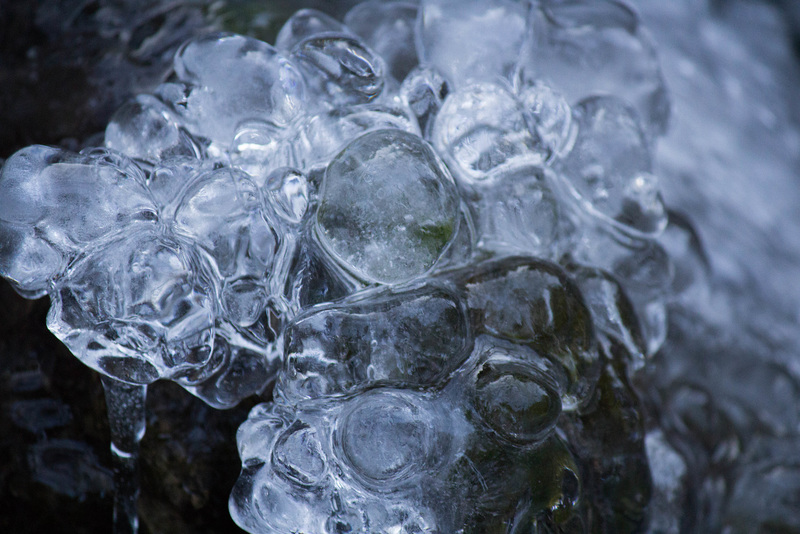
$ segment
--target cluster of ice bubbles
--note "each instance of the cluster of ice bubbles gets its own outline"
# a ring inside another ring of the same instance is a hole
[[[339,22],[316,10],[299,10],[283,27],[273,45],[242,35],[216,34],[193,39],[178,50],[171,79],[120,108],[105,131],[105,147],[74,153],[42,146],[27,147],[7,159],[0,178],[0,271],[24,297],[50,296],[49,328],[76,356],[126,391],[168,378],[215,407],[227,408],[275,383],[274,401],[257,406],[237,435],[244,469],[229,502],[235,522],[251,533],[573,532],[597,527],[619,532],[644,522],[649,476],[640,417],[629,379],[664,342],[673,268],[662,240],[687,229],[671,224],[652,170],[652,146],[666,129],[670,105],[653,46],[632,9],[617,1],[425,0],[364,2]]]

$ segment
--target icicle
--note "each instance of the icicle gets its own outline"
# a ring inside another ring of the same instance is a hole
[[[113,530],[114,534],[137,534],[139,524],[136,504],[139,492],[138,460],[139,454],[139,444],[145,433],[145,406],[147,385],[133,385],[103,376],[102,381],[104,388],[111,435],[111,447],[115,484]]]

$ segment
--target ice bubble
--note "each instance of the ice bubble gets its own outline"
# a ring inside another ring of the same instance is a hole
[[[240,123],[237,127],[228,153],[232,166],[240,169],[249,174],[258,185],[262,186],[267,176],[274,170],[281,167],[290,167],[296,164],[295,152],[291,142],[293,136],[297,134],[295,127],[283,128],[262,120],[248,120]]]
[[[498,260],[489,261],[452,274],[467,294],[467,306],[476,332],[488,334],[530,347],[560,364],[566,371],[570,384],[562,399],[566,409],[573,409],[590,398],[600,369],[600,363],[591,316],[578,287],[558,265],[538,259],[522,257],[509,257]]]
[[[348,145],[330,164],[326,170],[316,222],[316,235],[326,251],[355,275],[365,280],[383,282],[396,282],[418,277],[431,269],[456,233],[459,221],[459,199],[455,184],[446,168],[431,147],[417,136],[397,130],[379,130],[361,136]]]
[[[307,177],[301,172],[295,169],[287,167],[280,167],[269,174],[262,190],[267,202],[279,217],[290,224],[296,224],[300,222],[306,213],[310,202],[310,188]]]
[[[299,239],[289,276],[290,284],[287,288],[286,292],[291,303],[301,309],[308,308],[315,305],[339,300],[363,287],[361,283],[354,279],[337,265],[329,260],[326,255],[316,243],[310,232],[305,232]]]
[[[431,134],[432,143],[454,171],[456,178],[468,184],[484,180],[489,172],[505,164],[521,161],[537,164],[543,162],[546,157],[538,140],[529,130],[523,108],[511,91],[502,86],[489,83],[481,83],[467,86],[449,95],[436,117]]]
[[[554,176],[549,169],[523,163],[518,165],[504,166],[493,171],[482,181],[474,184],[467,199],[475,214],[479,246],[483,249],[509,254],[514,253],[528,254],[543,258],[555,259],[569,246],[572,223],[567,211],[553,190]]]
[[[436,70],[428,67],[416,67],[405,77],[399,90],[400,96],[417,118],[420,129],[425,135],[426,139],[431,138],[430,131],[434,122],[434,118],[442,106],[445,99],[449,93],[449,85]]]
[[[572,0],[562,1],[546,0],[533,8],[533,37],[526,41],[519,63],[516,82],[526,85],[542,81],[563,92],[572,103],[594,94],[613,94],[625,100],[635,107],[645,124],[646,131],[652,136],[665,133],[669,117],[670,105],[655,48],[648,34],[640,27],[637,15],[626,3],[616,0]]]
[[[222,168],[195,177],[181,196],[175,214],[175,229],[204,247],[213,258],[223,278],[249,276],[262,279],[272,265],[278,244],[278,238],[265,220],[261,207],[259,190],[247,174],[227,168]]]
[[[325,97],[331,105],[337,106],[366,103],[375,100],[384,89],[386,69],[382,58],[375,53],[358,38],[344,35],[327,35],[305,39],[293,48],[291,57],[305,73],[310,93]]]
[[[185,100],[176,108],[193,132],[227,148],[233,139],[236,127],[243,121],[255,119],[269,122],[280,127],[285,126],[298,115],[305,101],[305,85],[302,75],[292,63],[272,46],[256,39],[228,33],[221,33],[198,38],[185,43],[176,53],[174,67],[179,80],[188,85]]]
[[[372,0],[355,5],[346,15],[344,21],[347,27],[362,37],[365,41],[387,63],[388,73],[401,82],[418,62],[415,41],[415,31],[418,9],[414,2],[400,1]]]
[[[209,263],[185,240],[159,233],[156,228],[149,226],[128,228],[128,233],[80,257],[51,294],[52,305],[47,320],[49,329],[84,363],[106,375],[131,384],[147,384],[162,377],[179,378],[200,369],[209,374],[215,369],[205,367],[213,351],[216,308],[215,299],[216,286]]]
[[[131,222],[153,220],[156,216],[156,208],[144,184],[144,174],[136,165],[122,155],[98,149],[77,154],[53,148],[33,146],[17,152],[5,163],[0,174],[0,185],[4,192],[0,200],[0,234],[4,236],[0,257],[3,275],[11,279],[19,290],[32,296],[40,296],[49,289],[49,285],[64,269],[70,259],[97,241],[119,233]]]
[[[529,349],[500,341],[489,342],[484,338],[479,341],[477,351],[483,351],[478,358],[483,361],[476,372],[474,406],[482,421],[502,438],[516,445],[527,445],[538,442],[552,431],[561,412],[560,389],[551,367],[546,360]]]
[[[416,121],[407,108],[397,102],[368,103],[337,108],[306,116],[298,125],[295,137],[286,140],[291,146],[296,164],[300,169],[308,170],[319,165],[327,165],[331,159],[357,137],[368,132],[385,129],[396,129],[418,135],[419,131]]]
[[[647,348],[647,355],[653,355],[664,342],[666,332],[666,319],[665,300],[673,279],[674,267],[667,252],[657,241],[650,239],[631,238],[612,230],[595,227],[584,229],[584,236],[579,239],[580,245],[571,251],[572,257],[579,264],[600,268],[612,274],[624,290],[634,307]]]
[[[181,156],[198,157],[201,150],[186,131],[178,123],[175,116],[164,103],[150,95],[139,95],[133,100],[120,107],[111,118],[105,132],[105,146],[122,153],[129,157],[151,163],[173,156]]]
[[[219,409],[232,408],[248,397],[261,394],[267,385],[273,381],[280,365],[281,355],[273,346],[244,333],[229,325],[222,323],[217,327],[213,347],[214,353],[205,365],[211,372],[204,369],[178,380],[179,384],[209,405]]]
[[[632,359],[631,363],[634,369],[640,368],[644,362],[644,356],[649,351],[638,315],[633,304],[620,284],[612,274],[602,269],[591,267],[580,266],[576,268],[572,274],[582,293],[591,312],[597,330],[625,347]]]
[[[417,37],[417,50],[422,64],[431,65],[441,72],[454,87],[460,89],[468,83],[478,80],[494,82],[501,78],[510,79],[525,41],[527,10],[525,3],[509,0],[423,0],[420,6],[421,12],[418,20]]]
[[[433,386],[442,381],[464,361],[470,352],[472,340],[465,308],[459,297],[445,287],[427,285],[416,289],[400,291],[373,290],[357,293],[341,303],[313,308],[295,319],[286,330],[286,367],[275,394],[291,401],[299,397],[339,394],[376,383],[389,383],[406,386]]]
[[[630,229],[641,234],[658,234],[666,225],[667,217],[656,178],[651,174],[652,158],[649,145],[634,110],[615,97],[594,97],[579,102],[574,109],[578,132],[573,148],[558,166],[570,185],[570,191],[584,203],[587,209],[620,225],[623,230]]]
[[[67,262],[64,256],[52,246],[38,236],[36,230],[27,225],[19,225],[3,221],[0,225],[0,274],[10,281],[16,291],[27,298],[39,298],[47,294],[50,287],[50,282],[66,269]]]
[[[540,141],[546,148],[550,158],[563,156],[571,150],[578,130],[572,119],[572,109],[562,94],[541,82],[536,82],[520,89],[518,96],[529,123],[529,127],[538,137]]]
[[[438,430],[434,425],[437,421],[416,402],[401,395],[367,393],[347,411],[342,420],[340,443],[343,461],[350,465],[353,474],[369,486],[384,491],[399,484],[405,484],[410,479],[430,468],[439,460],[430,454],[437,448],[434,442]]]

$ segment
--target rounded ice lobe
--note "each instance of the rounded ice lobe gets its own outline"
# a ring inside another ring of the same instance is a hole
[[[51,294],[52,305],[48,317],[48,328],[84,363],[110,377],[133,384],[147,384],[161,378],[177,379],[192,376],[194,380],[215,370],[205,365],[212,355],[215,325],[215,288],[210,267],[188,242],[157,232],[153,226],[129,228],[128,233],[81,257],[75,262]]]
[[[572,109],[563,94],[540,82],[536,82],[519,90],[518,97],[521,103],[530,128],[538,137],[540,142],[546,149],[549,159],[563,156],[571,150],[577,130],[572,118]]]
[[[105,130],[105,146],[118,151],[129,157],[151,163],[174,156],[183,156],[196,157],[200,151],[188,134],[181,128],[173,114],[165,104],[152,96],[147,94],[138,96],[118,109],[111,118]]]
[[[511,78],[526,36],[526,3],[512,0],[422,0],[417,30],[417,50],[422,64],[429,64],[444,74],[445,78],[458,89],[475,80],[494,82],[502,78]]]
[[[373,1],[359,3],[346,14],[344,21],[348,28],[362,37],[373,50],[385,60],[390,74],[397,80],[402,81],[410,71],[418,62],[415,44],[415,31],[418,7],[413,3],[405,1]]]
[[[317,37],[313,36],[301,42],[293,48],[291,57],[300,67],[306,75],[310,91],[317,95],[325,95],[334,106],[351,105],[370,102],[380,95],[385,85],[385,66],[382,58],[369,49],[359,38],[345,35],[325,35]]]
[[[296,423],[279,437],[272,452],[272,463],[277,472],[287,477],[293,482],[301,486],[312,486],[320,482],[325,474],[326,466],[321,446],[315,431],[306,425]]]
[[[637,110],[650,137],[662,134],[666,131],[670,112],[670,104],[655,48],[647,32],[640,26],[638,17],[634,10],[625,3],[617,0],[545,0],[532,8],[533,35],[524,45],[517,69],[517,84],[524,86],[544,82],[565,94],[571,104],[592,95],[612,94],[624,99]]]
[[[175,228],[182,234],[191,238],[213,256],[221,275],[225,278],[248,276],[263,278],[271,265],[277,248],[277,237],[263,217],[259,190],[247,174],[228,168],[221,168],[201,175],[195,178],[181,196],[175,214]]]
[[[482,181],[474,184],[467,201],[474,209],[479,245],[482,249],[507,253],[522,253],[548,259],[556,259],[569,243],[571,226],[566,209],[554,191],[555,177],[550,169],[522,163],[518,165],[504,166],[493,171]]]
[[[609,96],[587,98],[574,107],[574,119],[579,130],[572,149],[558,167],[571,186],[570,190],[584,205],[589,211],[609,220],[622,229],[647,234],[654,234],[663,230],[667,221],[666,211],[658,187],[656,178],[650,174],[652,163],[649,143],[641,127],[635,111],[618,98]]]
[[[391,283],[415,278],[430,270],[444,251],[456,233],[459,222],[459,196],[452,178],[446,168],[431,147],[421,139],[405,132],[394,130],[379,130],[357,138],[335,157],[326,170],[316,222],[316,235],[323,248],[338,262],[358,277],[368,281]]]
[[[378,103],[367,103],[327,110],[305,117],[298,126],[296,136],[285,141],[291,146],[296,164],[300,169],[307,170],[319,165],[327,165],[331,159],[356,138],[368,132],[386,129],[396,129],[419,135],[419,127],[408,109],[400,105],[386,105]]]
[[[97,242],[121,232],[126,224],[136,221],[147,221],[156,219],[156,207],[144,185],[144,174],[134,163],[118,153],[99,149],[76,154],[53,148],[33,145],[12,155],[0,171],[0,226],[0,274],[12,280],[16,289],[29,296],[41,296],[48,291],[51,282],[62,273],[71,259]]]
[[[285,368],[274,393],[289,403],[301,398],[341,394],[379,383],[408,387],[433,386],[442,381],[466,359],[471,349],[472,337],[464,304],[456,293],[441,286],[431,284],[405,291],[369,290],[357,293],[337,304],[315,307],[300,315],[285,329]]]
[[[560,266],[543,260],[523,257],[508,257],[500,260],[489,261],[453,274],[466,292],[471,321],[477,333],[484,333],[532,348],[562,366],[568,377],[569,385],[562,399],[566,409],[574,409],[589,398],[599,375],[601,362],[597,348],[591,315],[578,288]]]
[[[285,221],[292,224],[298,224],[306,213],[310,200],[310,190],[308,179],[298,170],[287,167],[281,167],[276,169],[267,177],[265,186],[262,190],[266,199],[266,203],[270,205],[278,216]]]
[[[546,156],[542,151],[541,145],[529,130],[523,107],[513,94],[503,86],[485,82],[469,85],[449,94],[437,115],[431,133],[432,144],[445,159],[459,181],[469,185],[486,179],[487,175],[496,168],[514,162],[524,161],[536,164],[542,163]]]
[[[432,441],[435,430],[431,427],[432,417],[414,403],[400,395],[371,395],[367,392],[344,417],[342,421],[340,441],[345,460],[351,467],[355,475],[383,491],[410,478],[430,462],[429,454],[433,447]]]
[[[515,444],[524,445],[534,443],[543,438],[555,425],[561,410],[561,403],[558,392],[552,379],[548,378],[542,370],[534,366],[510,359],[506,361],[495,357],[498,361],[488,361],[480,369],[477,375],[475,398],[475,407],[485,423],[500,436]]]
[[[299,114],[306,98],[303,76],[292,63],[272,46],[253,38],[227,33],[220,33],[194,39],[184,44],[176,53],[174,67],[179,80],[188,85],[187,96],[177,109],[193,133],[207,138],[225,148],[232,142],[237,125],[246,120],[263,120],[281,127],[285,126]]]
[[[637,313],[633,304],[620,284],[612,274],[602,269],[590,267],[577,267],[572,274],[576,282],[580,288],[590,310],[596,327],[605,336],[609,337],[624,346],[632,358],[631,365],[635,368],[642,367],[647,348]]]
[[[405,77],[399,90],[399,95],[417,118],[421,130],[427,139],[431,138],[430,133],[435,118],[450,90],[447,82],[436,70],[428,67],[416,67]]]

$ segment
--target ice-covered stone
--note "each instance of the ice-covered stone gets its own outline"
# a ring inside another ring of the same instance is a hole
[[[417,277],[431,269],[455,235],[459,224],[459,197],[453,179],[430,145],[414,135],[398,130],[379,130],[364,135],[351,142],[330,164],[326,170],[316,222],[316,236],[329,254],[354,274],[364,280],[382,282],[397,282]]]

